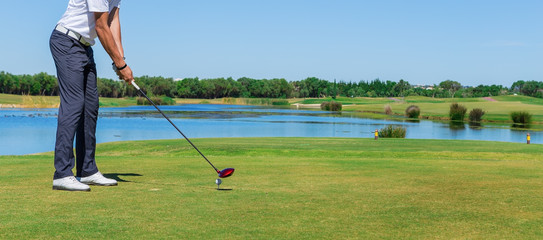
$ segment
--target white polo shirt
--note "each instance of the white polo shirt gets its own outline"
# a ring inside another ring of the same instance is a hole
[[[97,36],[95,27],[96,21],[94,16],[94,12],[110,12],[114,7],[120,8],[120,4],[121,0],[70,0],[66,11],[60,20],[57,24],[62,26],[72,31],[79,33],[86,41],[92,45],[96,44],[94,40]]]

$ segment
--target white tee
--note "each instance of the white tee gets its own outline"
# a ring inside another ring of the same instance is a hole
[[[66,11],[60,20],[57,24],[62,26],[72,31],[79,33],[86,41],[92,45],[96,44],[94,40],[97,36],[95,27],[96,21],[94,16],[94,12],[111,12],[115,7],[120,8],[120,4],[121,0],[70,0]]]

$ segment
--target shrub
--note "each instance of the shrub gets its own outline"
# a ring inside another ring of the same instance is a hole
[[[327,102],[322,102],[320,105],[320,109],[323,110],[324,110],[328,111],[329,109],[329,103]]]
[[[149,98],[157,105],[174,105],[177,103],[172,98],[165,96],[157,97],[153,96]],[[142,97],[138,97],[137,100],[137,105],[151,105],[151,104],[147,99]]]
[[[379,130],[378,135],[381,138],[405,138],[406,134],[406,128],[401,126],[399,126],[389,125]]]
[[[479,108],[475,108],[471,110],[469,114],[469,120],[472,122],[480,122],[482,120],[482,116],[486,113],[481,109]]]
[[[330,102],[325,102],[321,103],[321,110],[330,111],[341,111],[342,109],[342,104],[339,102],[332,101]]]
[[[289,105],[289,104],[288,100],[284,99],[280,100],[274,100],[272,101],[272,105]]]
[[[175,100],[173,98],[165,96],[163,96],[159,98],[162,100],[163,105],[175,105],[177,104]]]
[[[385,114],[390,115],[393,113],[390,105],[386,105],[384,108]]]
[[[449,111],[450,120],[457,121],[463,121],[465,117],[467,110],[464,106],[457,103],[452,103],[450,106],[450,113]]]
[[[530,113],[523,111],[519,111],[515,112],[511,112],[510,116],[514,123],[521,124],[527,124],[531,123],[532,116]]]
[[[420,114],[420,109],[419,107],[415,105],[412,105],[407,108],[406,108],[405,112],[407,117],[412,118],[418,118]]]

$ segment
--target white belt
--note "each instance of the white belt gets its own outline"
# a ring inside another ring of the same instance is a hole
[[[57,25],[55,28],[56,30],[65,34],[77,40],[81,43],[86,46],[91,46],[91,44],[86,41],[79,33],[72,31],[60,25]]]

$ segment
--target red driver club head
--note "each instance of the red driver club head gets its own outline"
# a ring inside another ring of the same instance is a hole
[[[218,176],[221,178],[225,178],[230,176],[234,173],[235,169],[233,168],[228,168],[224,169],[218,172]]]

